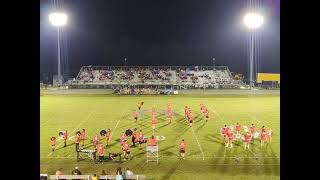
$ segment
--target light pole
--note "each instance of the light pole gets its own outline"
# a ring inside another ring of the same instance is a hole
[[[124,59],[125,63],[125,67],[126,65],[127,58]]]
[[[250,81],[250,88],[252,88],[254,84],[253,65],[254,67],[254,36],[255,30],[261,27],[264,21],[264,17],[261,15],[257,13],[253,12],[249,12],[244,16],[243,21],[246,26],[250,31],[249,55],[250,63],[250,73],[249,77]]]
[[[58,56],[58,77],[61,78],[61,65],[60,44],[60,27],[62,27],[66,25],[67,24],[67,20],[68,18],[66,14],[62,12],[54,12],[49,14],[49,20],[52,25],[56,27],[57,27],[57,32]]]
[[[213,70],[215,70],[215,58],[211,59],[213,60]]]

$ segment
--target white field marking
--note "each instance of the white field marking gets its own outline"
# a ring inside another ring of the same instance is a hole
[[[204,156],[205,158],[204,153],[200,144],[196,135],[195,134],[193,127],[192,126],[192,130],[194,137],[195,137],[200,150],[202,154],[202,158],[204,161]]]
[[[260,120],[254,116],[250,113],[247,113],[248,116],[252,119],[256,121],[260,124],[261,124]]]
[[[228,122],[216,111],[215,111],[213,107],[209,106],[208,105],[209,109],[210,110],[215,114],[217,115],[219,119],[223,121],[224,123],[228,124]]]
[[[74,136],[72,136],[68,138],[68,140],[72,140],[76,137]]]
[[[254,157],[252,158],[256,158],[257,157],[255,153],[249,148],[247,149],[252,153]]]
[[[50,118],[46,121],[44,123],[40,124],[40,129],[42,127],[53,119],[54,117],[51,112]]]
[[[259,121],[260,124],[260,121],[258,120],[257,116],[254,115],[250,113],[248,113],[248,116],[254,120],[255,120]],[[266,120],[263,122],[267,122],[267,125],[271,126],[271,124],[273,124],[270,120]],[[274,129],[274,128],[273,127],[273,129]]]
[[[110,141],[119,123],[122,119],[126,108],[124,108],[120,117],[115,126],[111,132],[110,137]]]
[[[78,126],[69,134],[72,134],[85,122],[89,119],[92,114],[92,111],[90,111],[87,117],[78,124]],[[64,141],[61,141],[56,147],[58,148]],[[53,152],[50,152],[47,156],[47,157],[51,156]]]

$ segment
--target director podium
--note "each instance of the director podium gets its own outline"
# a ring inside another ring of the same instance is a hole
[[[146,149],[146,153],[147,163],[151,161],[156,161],[158,165],[158,158],[159,146],[157,145],[153,146],[149,146],[147,143]]]

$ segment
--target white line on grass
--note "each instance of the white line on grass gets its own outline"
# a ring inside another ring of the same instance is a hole
[[[78,124],[78,126],[69,134],[72,134],[85,122],[89,119],[92,114],[92,111],[90,111],[87,117]],[[59,147],[64,141],[62,141],[55,147]],[[47,157],[51,156],[53,152],[50,152],[47,156]]]
[[[122,120],[123,116],[124,113],[126,108],[124,108],[121,115],[114,128],[113,129],[112,133],[111,131],[110,139],[110,141],[112,137],[120,121]]]
[[[191,128],[193,133],[193,134],[196,139],[198,145],[203,157],[202,158],[204,161],[204,153],[200,144],[196,135],[195,134],[193,127]]]

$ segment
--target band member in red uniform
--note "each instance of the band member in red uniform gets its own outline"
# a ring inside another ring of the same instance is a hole
[[[122,145],[125,141],[126,139],[127,141],[127,136],[124,131],[123,133],[120,137],[120,142]]]
[[[232,143],[234,138],[233,132],[230,130],[229,130],[227,135],[228,137],[226,148],[227,147],[229,146],[229,143],[232,149],[233,145]]]
[[[127,141],[126,139],[122,145],[122,149],[124,157],[124,160],[126,160],[126,156],[129,160],[130,149],[129,151],[129,146],[127,142]]]
[[[138,111],[135,111],[134,114],[134,118],[136,122],[138,118]]]
[[[98,134],[95,134],[93,141],[93,145],[95,148],[96,149],[97,149],[99,142],[99,138]]]
[[[186,143],[183,138],[179,145],[179,148],[180,158],[185,159],[186,145]]]
[[[237,123],[235,127],[236,129],[237,134],[240,134],[241,130],[241,127],[239,123]]]
[[[252,125],[250,127],[251,139],[253,143],[254,141],[254,134],[256,130],[256,126],[252,123]]]
[[[267,133],[264,131],[262,131],[261,134],[261,147],[266,141],[267,137]]]
[[[52,150],[53,152],[55,150],[56,142],[56,138],[55,137],[51,137],[50,140],[50,142]]]
[[[81,139],[81,135],[80,134],[76,134],[75,141],[74,140],[76,147],[76,152],[79,151],[79,146]]]
[[[156,123],[156,113],[154,107],[152,110],[152,125],[153,131],[155,129]]]
[[[103,144],[100,144],[99,142],[98,146],[97,151],[98,149],[99,161],[99,162],[103,162],[104,158],[105,150]]]
[[[249,132],[245,132],[247,133],[244,135],[244,143],[245,141],[244,145],[245,144],[244,149],[245,151],[247,147],[249,150],[249,143],[251,140],[251,134]]]

